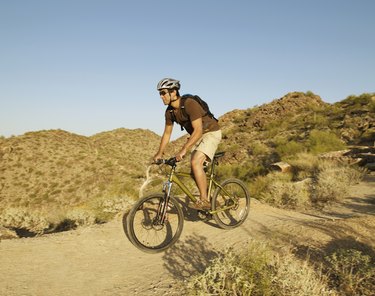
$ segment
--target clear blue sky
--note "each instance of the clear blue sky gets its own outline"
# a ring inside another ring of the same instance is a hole
[[[156,84],[161,78],[172,77],[181,80],[183,93],[197,93],[208,102],[214,114],[220,116],[234,109],[246,109],[269,102],[293,91],[311,91],[321,96],[324,101],[332,103],[353,95],[375,91],[375,0],[266,0],[262,1],[240,0],[191,0],[187,1],[145,0],[132,1],[122,0],[0,0],[0,134],[6,137],[44,129],[60,129],[86,136],[122,127],[150,129],[160,135],[164,127],[164,106],[156,91]],[[175,136],[179,135],[175,126]]]

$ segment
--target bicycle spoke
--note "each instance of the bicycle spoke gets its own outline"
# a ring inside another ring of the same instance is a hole
[[[235,179],[228,179],[215,191],[214,198],[214,209],[216,212],[213,217],[220,227],[225,228],[231,228],[236,227],[243,223],[247,216],[249,211],[250,203],[250,198],[247,190],[245,185],[239,180]]]
[[[129,233],[130,239],[135,246],[145,251],[156,252],[160,251],[168,247],[177,240],[182,230],[183,218],[182,212],[177,203],[174,199],[171,199],[167,207],[166,216],[164,222],[161,221],[162,216],[159,207],[162,208],[163,196],[154,195],[141,200],[139,206],[135,208],[129,214]]]

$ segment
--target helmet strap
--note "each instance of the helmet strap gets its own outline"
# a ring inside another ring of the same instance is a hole
[[[178,100],[178,96],[175,100],[170,100],[170,103],[167,105],[171,106],[171,103],[177,101]],[[170,96],[171,91],[169,90],[168,89],[168,93],[171,99],[171,94]]]

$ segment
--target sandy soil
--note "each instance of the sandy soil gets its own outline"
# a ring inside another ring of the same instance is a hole
[[[292,245],[302,250],[306,248],[310,249],[328,250],[344,244],[375,251],[375,175],[368,175],[364,181],[352,188],[349,196],[342,203],[334,205],[316,213],[302,213],[277,209],[253,200],[249,218],[242,226],[233,230],[221,230],[212,222],[201,222],[193,214],[185,222],[182,236],[176,245],[162,254],[146,254],[135,248],[128,240],[124,233],[121,215],[109,223],[67,232],[53,234],[35,238],[4,240],[0,241],[0,295],[39,295],[182,295],[179,284],[196,272],[202,272],[212,258],[227,247],[242,248],[250,239],[271,240],[281,248]]]

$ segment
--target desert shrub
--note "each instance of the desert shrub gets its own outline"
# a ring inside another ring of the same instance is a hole
[[[287,160],[289,164],[290,164],[292,168],[293,178],[295,180],[302,180],[306,178],[310,178],[313,177],[316,170],[319,164],[319,158],[313,154],[309,153],[301,152],[303,153],[298,153],[292,157]]]
[[[246,250],[241,253],[236,253],[232,250],[227,251],[212,261],[212,264],[207,268],[203,274],[192,277],[188,283],[188,288],[191,295],[280,295],[333,295],[332,291],[328,291],[324,277],[310,266],[308,261],[301,262],[294,257],[290,252],[282,255],[275,252],[266,244],[262,242],[252,241]]]
[[[332,296],[336,293],[328,288],[328,283],[327,276],[322,273],[322,269],[311,264],[308,259],[302,260],[297,259],[290,251],[282,255],[277,254],[274,258],[273,264],[275,265],[277,270],[276,274],[274,290],[271,295],[307,295],[321,295],[319,296],[328,295]]]
[[[288,125],[289,123],[284,119],[277,119],[279,120],[275,120],[267,122],[264,126],[264,137],[267,138],[272,138],[276,136],[282,131],[284,131],[288,129]]]
[[[296,208],[305,208],[312,204],[323,203],[334,201],[344,198],[348,193],[349,187],[359,182],[363,175],[363,171],[355,167],[327,160],[322,160],[311,154],[303,153],[297,155],[295,158],[288,160],[292,167],[292,173],[272,172],[264,176],[259,176],[250,180],[250,191],[252,196],[268,203],[279,207]]]
[[[306,96],[314,97],[317,95],[315,94],[311,91],[310,90],[306,92],[305,93]]]
[[[286,138],[281,138],[283,139],[278,139],[275,143],[275,149],[280,158],[284,160],[288,159],[299,153],[304,151],[306,149],[302,143],[297,142],[293,140],[288,141]]]
[[[70,210],[66,213],[66,221],[69,221],[70,226],[68,227],[75,228],[79,226],[88,226],[97,223],[96,215],[94,211],[81,207],[77,207]]]
[[[264,168],[261,164],[254,160],[255,161],[248,161],[239,165],[240,164],[221,164],[218,166],[216,171],[218,179],[224,180],[224,179],[233,177],[238,178],[246,182],[247,181],[251,180],[254,176],[264,172]]]
[[[362,177],[363,173],[353,167],[348,166],[329,161],[321,161],[318,168],[315,176],[315,180],[314,185],[312,188],[312,200],[319,203],[323,202],[336,201],[346,196],[348,192],[350,186],[355,184],[359,182]]]
[[[325,258],[327,260],[332,285],[337,288],[341,295],[374,295],[375,287],[375,267],[369,255],[364,255],[361,251],[350,249],[340,249]]]
[[[313,153],[313,154],[317,154],[330,151],[341,150],[345,148],[345,146],[344,142],[337,137],[337,135],[331,132],[325,131],[316,130],[312,130],[309,136],[307,146],[308,144],[309,151]]]
[[[253,192],[255,197],[268,203],[279,207],[290,208],[304,208],[310,204],[310,186],[311,182],[309,178],[302,182],[291,182],[292,175],[276,172],[269,174],[266,176],[258,177],[250,186],[250,191]]]
[[[268,153],[269,153],[269,147],[265,144],[260,141],[254,141],[249,144],[249,153],[250,151],[251,155],[256,156],[264,155]]]
[[[329,126],[330,120],[329,122],[329,117],[325,114],[314,113],[312,116],[311,120],[311,124],[316,128],[323,128]]]
[[[240,179],[246,181],[250,179],[255,175],[259,174],[263,169],[262,166],[255,162],[248,162],[242,165],[236,166],[235,167],[233,171],[232,176]]]
[[[260,244],[256,249],[255,243],[250,246],[247,254],[239,255],[229,249],[211,262],[213,263],[207,268],[203,274],[193,277],[189,282],[188,287],[191,295],[249,295],[253,294],[264,295],[268,293],[271,288],[272,278],[272,272],[268,267],[266,263],[270,261],[271,251],[267,248],[265,244]]]
[[[88,213],[92,213],[96,222],[99,223],[107,222],[113,218],[117,213],[125,211],[130,208],[133,202],[131,198],[116,196],[118,197],[101,197],[93,200],[89,202],[86,206]]]
[[[46,217],[46,215],[37,210],[31,210],[26,208],[18,207],[9,207],[2,212],[0,216],[0,225],[8,228],[15,229],[23,229],[29,231],[33,233],[41,234],[42,233],[49,228],[51,224]]]
[[[363,132],[361,136],[361,140],[362,142],[367,141],[371,143],[375,142],[374,140],[375,138],[375,131],[370,129],[368,129]],[[375,113],[375,110],[374,111]]]
[[[374,105],[374,101],[371,99],[373,98],[375,94],[373,93],[365,93],[358,96],[353,95],[349,96],[344,100],[338,103],[340,105],[348,105],[352,107],[352,109],[358,109],[360,110],[364,108],[362,107],[368,106],[370,110],[372,109]]]

